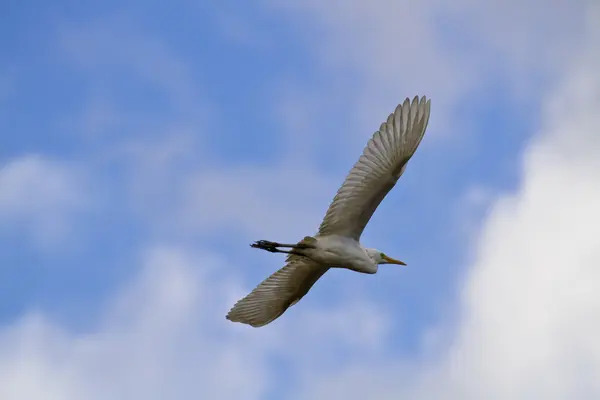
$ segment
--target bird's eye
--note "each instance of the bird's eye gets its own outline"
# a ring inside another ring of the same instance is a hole
[[[380,253],[380,256],[382,259],[385,258],[385,254],[384,253]]]

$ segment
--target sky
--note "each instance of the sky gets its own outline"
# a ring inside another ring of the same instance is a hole
[[[38,2],[4,1],[0,7],[0,396],[3,400],[156,399],[527,399],[596,399],[600,397],[600,208],[600,7],[594,0],[390,1],[206,1]],[[408,263],[408,267],[382,266],[374,276],[335,269],[321,278],[305,298],[270,325],[256,329],[224,319],[230,306],[283,264],[285,258],[248,247],[257,239],[292,242],[315,233],[332,198],[366,143],[397,104],[416,95],[431,97],[431,116],[427,133],[401,180],[379,207],[362,237],[362,243]]]

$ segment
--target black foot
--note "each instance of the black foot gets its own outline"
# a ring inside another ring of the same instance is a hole
[[[250,245],[251,247],[265,250],[271,252],[278,252],[277,246],[279,248],[279,244],[275,242],[272,242],[264,240],[260,240]]]

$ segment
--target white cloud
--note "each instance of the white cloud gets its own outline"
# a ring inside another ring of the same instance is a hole
[[[366,393],[377,398],[396,398],[404,396],[415,399],[445,398],[454,399],[594,399],[600,397],[600,347],[598,343],[600,324],[597,317],[600,310],[600,210],[600,139],[600,79],[596,71],[600,70],[600,10],[597,5],[589,4],[586,37],[569,62],[565,76],[542,102],[542,123],[539,131],[523,154],[522,181],[518,190],[497,200],[482,228],[474,263],[470,269],[462,293],[460,319],[456,330],[446,325],[440,326],[433,335],[441,340],[436,346],[439,356],[419,363],[407,364],[405,360],[379,362],[360,368],[341,368],[337,375],[323,378],[307,396],[311,398],[330,398],[332,392],[343,398],[359,398]]]
[[[53,243],[67,235],[69,229],[70,219],[74,214],[83,209],[88,202],[85,192],[83,172],[77,170],[75,166],[47,159],[41,156],[31,155],[10,161],[0,169],[0,223],[3,231],[10,233],[24,229],[43,245]]]
[[[571,54],[572,44],[579,36],[583,11],[582,2],[563,0],[541,1],[537,0],[480,2],[469,0],[446,2],[435,0],[417,2],[388,0],[370,1],[359,0],[322,2],[309,0],[290,2],[267,2],[273,9],[286,11],[317,55],[317,60],[327,67],[328,78],[313,94],[313,102],[322,103],[324,97],[336,97],[332,104],[343,102],[348,124],[338,127],[340,138],[349,143],[349,132],[360,132],[360,138],[385,116],[385,112],[406,96],[427,95],[433,99],[435,115],[430,124],[430,134],[444,134],[456,141],[459,131],[464,135],[473,116],[467,112],[475,107],[474,101],[481,103],[490,90],[496,91],[500,88],[515,96],[514,100],[537,101],[541,85],[561,71]]]
[[[464,365],[463,385],[473,398],[511,398],[515,399],[544,398],[597,398],[600,394],[600,386],[597,377],[600,372],[600,348],[597,343],[600,327],[596,317],[600,309],[600,297],[598,293],[600,254],[600,164],[597,157],[600,152],[600,120],[597,111],[600,107],[600,81],[596,72],[600,67],[600,35],[597,27],[600,20],[597,5],[590,8],[589,37],[576,58],[572,60],[570,73],[543,106],[543,123],[540,134],[525,153],[522,185],[518,193],[499,201],[487,222],[480,244],[480,250],[465,291],[465,318],[455,350],[462,356]]]
[[[595,317],[600,309],[597,293],[598,236],[600,193],[598,167],[600,82],[594,73],[600,66],[596,50],[600,39],[596,31],[570,67],[568,78],[546,103],[543,129],[524,155],[523,181],[519,191],[497,202],[483,228],[476,259],[465,284],[462,313],[457,332],[443,326],[422,341],[439,352],[436,357],[421,362],[388,354],[390,316],[360,297],[340,300],[343,308],[311,309],[309,298],[291,309],[288,316],[258,331],[225,321],[226,308],[247,291],[232,276],[233,266],[213,255],[160,247],[148,251],[136,280],[127,285],[87,332],[75,332],[39,314],[31,314],[0,331],[0,398],[5,399],[155,399],[173,398],[258,399],[276,390],[290,398],[445,398],[468,399],[592,398],[600,393],[596,377],[600,368],[600,351],[596,343],[600,330]],[[180,220],[207,228],[236,223],[247,234],[258,234],[257,221],[265,221],[259,232],[285,228],[284,220],[300,232],[310,231],[305,216],[327,203],[312,197],[321,192],[321,181],[303,182],[314,175],[285,164],[286,168],[260,168],[250,171],[208,169],[182,178],[185,197]],[[395,74],[394,66],[369,66],[379,53],[398,45],[398,37],[427,37],[427,32],[419,34],[425,6],[412,5],[417,8],[409,25],[397,20],[404,10],[385,8],[368,12],[360,8],[343,11],[343,29],[333,22],[334,40],[355,40],[357,65],[373,69],[371,78],[384,80]],[[440,78],[433,69],[429,86],[443,102],[456,102],[463,94],[463,61],[450,61]],[[446,65],[434,46],[420,54],[422,63],[408,66],[407,77],[420,66]],[[419,44],[404,42],[393,59],[397,68],[408,53],[420,50]],[[346,31],[350,25],[377,27],[370,37],[360,38],[354,30]],[[182,147],[173,146],[149,155],[165,155],[164,166]],[[8,182],[25,182],[13,173],[0,176],[0,189]],[[21,203],[11,197],[1,201],[18,211]],[[528,64],[520,51],[514,65]],[[287,367],[292,379],[278,379]],[[392,84],[389,95],[397,98],[397,87]],[[62,199],[63,190],[50,190],[57,198]],[[328,10],[323,18],[341,18]],[[301,191],[316,184],[313,194]],[[38,178],[32,187],[48,184]],[[407,80],[401,86],[419,85]],[[327,7],[308,2],[309,7]],[[171,93],[180,93],[175,83]]]
[[[105,315],[99,317],[96,326],[86,332],[72,332],[38,314],[29,314],[12,326],[0,331],[0,397],[6,400],[41,399],[163,399],[168,398],[255,399],[262,398],[277,386],[271,378],[278,372],[271,357],[275,356],[289,364],[293,374],[301,377],[312,371],[336,367],[327,357],[336,346],[342,353],[352,349],[352,359],[381,351],[381,339],[388,333],[382,317],[369,303],[360,302],[343,310],[312,310],[304,306],[290,310],[297,318],[280,321],[260,330],[230,323],[223,318],[227,309],[238,295],[248,288],[242,288],[229,278],[227,263],[209,254],[191,253],[182,249],[158,246],[149,250],[142,261],[143,265],[137,278],[123,289],[112,304],[107,305]],[[352,329],[353,335],[342,335]]]
[[[221,263],[210,257],[193,257],[177,249],[157,248],[148,253],[138,279],[126,288],[113,304],[107,307],[106,314],[90,332],[77,334],[69,331],[39,315],[27,315],[17,324],[1,333],[0,397],[7,400],[38,399],[142,399],[191,398],[192,393],[209,397],[218,388],[224,398],[238,398],[245,392],[254,398],[261,389],[255,371],[247,358],[253,354],[252,348],[238,355],[236,350],[242,343],[228,345],[220,338],[212,304],[221,304],[228,287],[221,287],[218,281],[206,282],[201,276],[209,274],[209,268],[218,267]],[[234,376],[228,370],[244,372]]]

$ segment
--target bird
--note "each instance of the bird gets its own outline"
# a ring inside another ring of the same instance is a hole
[[[257,328],[267,325],[281,316],[285,311],[303,298],[322,275],[332,268],[343,268],[366,274],[376,274],[379,265],[390,264],[406,266],[405,262],[395,259],[376,249],[364,247],[360,242],[361,235],[378,206],[404,173],[407,165],[423,138],[429,121],[431,100],[424,96],[415,96],[411,102],[408,97],[398,105],[368,141],[359,159],[352,168],[334,197],[315,236],[307,236],[295,244],[290,244],[261,240],[251,243],[251,247],[274,253],[287,253],[286,264],[268,277],[246,296],[235,303],[226,316],[227,320],[244,324]]]

